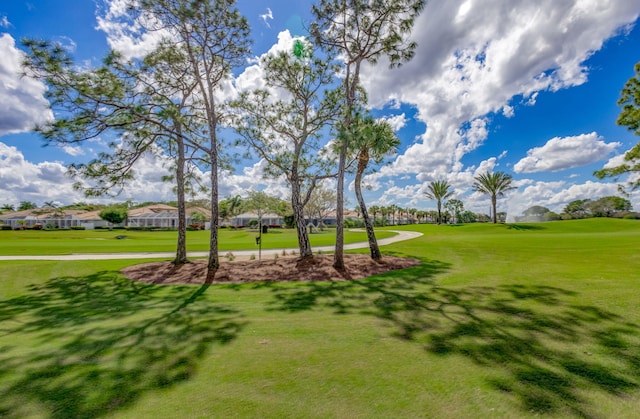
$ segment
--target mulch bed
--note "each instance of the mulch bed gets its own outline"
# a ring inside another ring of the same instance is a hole
[[[293,257],[282,257],[275,259],[257,261],[253,260],[230,261],[222,260],[212,283],[284,282],[289,281],[338,281],[359,279],[395,270],[408,268],[419,265],[420,261],[415,259],[385,256],[378,262],[374,261],[367,255],[344,254],[344,259],[346,271],[341,272],[333,268],[333,255],[315,255],[310,258],[301,259]],[[207,260],[195,260],[184,265],[176,266],[171,262],[153,262],[135,265],[122,269],[122,273],[132,280],[153,284],[206,284]]]

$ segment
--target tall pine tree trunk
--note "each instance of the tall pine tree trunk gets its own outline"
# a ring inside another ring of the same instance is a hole
[[[301,197],[300,179],[297,175],[297,168],[294,167],[292,176],[291,177],[291,186],[292,190],[291,201],[294,219],[296,226],[300,258],[307,258],[312,256],[312,251],[308,234],[305,223],[304,212],[304,208]]]
[[[209,155],[211,162],[211,172],[210,176],[211,184],[211,193],[210,197],[211,201],[210,242],[210,245],[207,272],[207,282],[212,282],[219,267],[218,240],[219,218],[218,187],[218,155],[215,116],[210,119],[209,129],[211,130],[210,135],[210,144]]]
[[[178,134],[177,143],[177,161],[176,174],[177,190],[178,212],[178,237],[176,253],[174,264],[177,265],[188,263],[186,248],[186,215],[185,192],[185,177],[184,173],[185,169],[185,147],[182,135],[181,125],[177,123],[176,130]]]

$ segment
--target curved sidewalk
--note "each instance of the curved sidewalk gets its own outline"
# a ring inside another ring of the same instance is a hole
[[[124,253],[90,254],[52,255],[37,255],[29,256],[25,255],[7,256],[0,256],[0,261],[17,260],[102,260],[129,259],[166,258],[171,258],[175,257],[175,252],[140,252],[138,253]],[[386,230],[397,233],[395,236],[378,240],[378,245],[382,246],[419,237],[424,234],[412,231]],[[232,253],[236,257],[249,257],[253,255],[257,257],[258,249],[253,250],[222,251],[218,254],[222,257],[228,253]],[[261,252],[262,256],[267,256],[280,255],[283,250],[288,253],[298,252],[298,248],[291,248],[287,249],[263,249]],[[359,242],[344,245],[345,250],[359,249],[368,247],[368,242]],[[313,252],[333,252],[335,246],[321,246],[312,248]],[[208,251],[200,251],[198,252],[188,252],[188,257],[208,257]]]

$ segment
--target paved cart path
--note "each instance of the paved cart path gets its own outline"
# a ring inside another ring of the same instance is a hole
[[[130,259],[165,258],[171,258],[175,257],[175,252],[139,252],[137,253],[119,253],[55,255],[30,255],[0,256],[0,261],[13,260],[97,260]],[[395,236],[378,240],[379,247],[389,244],[412,239],[422,236],[422,233],[412,231],[388,230],[397,233]],[[237,250],[223,251],[219,253],[221,257],[230,252],[236,257],[250,257],[251,255],[258,256],[258,249],[252,250]],[[298,252],[298,248],[290,248],[288,249],[262,249],[262,256],[272,256],[276,254],[280,255],[285,250],[287,253]],[[345,250],[368,248],[368,242],[359,242],[344,245]],[[333,252],[334,246],[321,246],[312,248],[313,252]],[[188,257],[208,257],[208,251],[199,251],[197,252],[188,252]]]

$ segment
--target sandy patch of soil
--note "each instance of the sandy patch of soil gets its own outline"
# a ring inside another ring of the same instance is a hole
[[[287,281],[335,281],[359,279],[391,271],[419,265],[420,261],[413,259],[388,256],[384,256],[380,262],[375,262],[367,255],[344,254],[346,272],[340,272],[333,268],[333,255],[315,255],[311,258],[301,259],[290,256],[258,261],[254,260],[240,260],[228,261],[221,258],[221,265],[216,273],[214,283],[280,282]],[[135,265],[125,268],[121,272],[129,278],[136,281],[155,284],[206,284],[207,260],[195,260],[189,263],[177,267],[170,262],[154,262]]]

